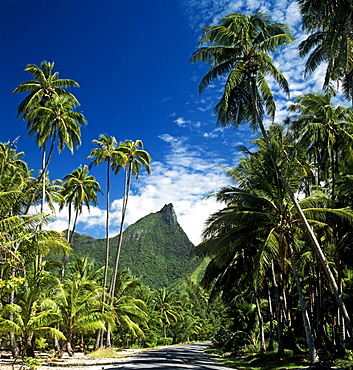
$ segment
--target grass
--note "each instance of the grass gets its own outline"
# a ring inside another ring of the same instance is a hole
[[[303,357],[299,356],[294,356],[289,354],[280,360],[275,352],[269,352],[265,354],[261,355],[257,354],[251,354],[243,356],[233,357],[229,357],[220,355],[216,350],[211,348],[207,352],[210,354],[215,355],[215,360],[223,365],[231,368],[235,368],[239,370],[285,370],[302,368],[306,368],[310,365]]]
[[[119,349],[109,347],[111,348],[101,348],[89,354],[89,357],[94,358],[120,358],[131,357],[132,353],[133,352],[124,352],[126,353],[119,352]],[[149,349],[138,349],[138,353],[139,352],[147,351]]]
[[[211,347],[205,351],[205,352],[212,356],[213,360],[214,360],[225,366],[239,370],[279,370],[302,369],[307,369],[310,365],[308,361],[305,357],[292,355],[291,351],[286,351],[284,358],[280,359],[278,357],[276,351],[266,353],[262,355],[251,353],[236,357],[227,356],[215,347]],[[346,350],[346,356],[342,359],[336,359],[332,365],[334,369],[340,369],[353,370],[353,350]]]
[[[116,352],[116,349],[112,348],[101,348],[89,354],[89,356],[92,358],[122,358],[127,356]]]

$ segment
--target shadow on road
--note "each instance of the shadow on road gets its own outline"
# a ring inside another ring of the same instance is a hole
[[[127,361],[116,366],[110,368],[111,370],[116,369],[126,370],[143,369],[157,369],[161,370],[182,369],[207,370],[215,370],[230,369],[214,362],[207,357],[203,352],[211,343],[207,342],[208,343],[198,343],[185,345],[171,346],[166,347],[141,353],[131,358]]]

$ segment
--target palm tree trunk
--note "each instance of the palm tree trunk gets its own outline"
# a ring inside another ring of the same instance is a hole
[[[70,246],[71,239],[70,232],[71,217],[72,207],[72,205],[70,201],[68,212],[68,223],[67,236],[67,240]],[[67,258],[67,256],[65,252],[62,263],[62,267],[60,275],[61,277],[61,281],[64,277],[66,264]]]
[[[105,291],[107,286],[107,282],[109,263],[109,224],[110,202],[110,161],[108,162],[107,175],[107,185],[106,206],[107,210],[106,219],[106,237],[105,258],[104,278],[103,287],[103,303],[105,303],[105,297],[106,293]]]
[[[41,175],[42,179],[42,196],[40,212],[42,214],[44,214],[45,199],[46,189],[46,178],[44,174],[45,174],[45,162],[46,152],[44,147],[42,155],[42,171]],[[40,252],[39,250],[37,257],[37,266],[39,272],[41,269],[42,261],[42,257]],[[39,230],[42,230],[42,223],[40,223],[39,228]]]
[[[125,171],[124,192],[123,202],[122,209],[122,215],[119,234],[117,251],[116,255],[115,264],[112,276],[112,279],[109,292],[111,296],[114,296],[116,280],[118,268],[120,256],[123,237],[123,231],[125,220],[128,200],[131,183],[132,171],[132,164],[130,161],[127,171]]]
[[[79,211],[77,208],[75,215],[73,226],[71,231],[69,240],[68,241],[70,245],[71,245],[71,244],[73,237],[76,227],[79,213]]]
[[[11,332],[10,335],[10,345],[13,356],[13,358],[17,358],[19,355],[19,349],[14,332]],[[15,296],[15,292],[13,291],[11,291],[10,296],[10,305],[12,305],[14,304]],[[14,317],[13,312],[10,312],[9,319],[9,320],[13,321]],[[16,274],[15,270],[13,268],[12,275],[13,276],[17,275]]]
[[[105,311],[104,305],[106,301],[106,292],[108,276],[109,260],[109,225],[110,203],[110,159],[107,164],[107,183],[106,206],[107,210],[106,219],[106,234],[105,257],[104,278],[103,282],[102,305],[101,312]],[[96,340],[94,348],[96,350],[102,346],[103,346],[103,330],[98,328]]]
[[[274,347],[274,317],[272,303],[272,299],[270,289],[270,287],[267,288],[268,292],[268,296],[269,312],[270,326],[269,341],[267,349],[269,351],[273,351]]]
[[[351,338],[353,338],[353,328],[346,308],[342,299],[342,296],[338,288],[337,284],[326,259],[322,251],[321,247],[302,210],[294,194],[276,163],[274,164],[278,171],[278,176],[291,200],[308,235],[312,245],[319,259],[329,281],[330,286],[334,293],[336,300],[344,318],[346,326]],[[250,94],[256,117],[258,123],[264,139],[270,151],[272,147],[268,137],[258,110],[254,89],[253,80],[250,84]]]
[[[119,234],[117,251],[116,255],[114,268],[113,270],[112,277],[109,290],[109,294],[111,297],[111,299],[114,299],[117,274],[121,250],[123,237],[123,231],[126,213],[129,194],[131,182],[132,172],[132,164],[133,163],[129,162],[128,168],[125,172],[124,191],[122,210],[122,215]],[[111,345],[111,329],[109,323],[108,325],[106,344],[109,348]]]
[[[278,348],[277,353],[278,357],[283,358],[284,354],[283,332],[282,306],[281,301],[279,293],[279,288],[276,279],[276,278],[273,261],[272,264],[272,274],[273,284],[275,295],[275,308],[277,323],[277,334]]]
[[[314,340],[313,338],[311,326],[307,309],[306,310],[306,305],[302,289],[302,287],[298,272],[297,267],[294,248],[289,244],[290,252],[290,256],[292,264],[292,268],[296,283],[301,309],[303,320],[306,338],[309,352],[309,359],[310,363],[315,363],[319,361],[316,351]]]
[[[261,312],[258,295],[257,292],[256,288],[254,286],[254,293],[256,306],[258,319],[259,320],[260,340],[260,347],[259,354],[263,354],[266,353],[266,348],[264,332],[263,318]]]
[[[39,184],[42,180],[42,185],[44,180],[45,183],[45,174],[48,168],[49,164],[52,154],[56,138],[56,133],[55,131],[47,159],[45,159],[46,157],[46,151],[45,146],[43,147],[42,158],[42,167],[41,172],[38,178],[37,179],[37,184]],[[34,201],[35,197],[35,191],[24,213],[28,214],[30,207]],[[43,209],[44,211],[44,207],[43,205]],[[45,191],[45,186],[44,189]],[[43,199],[42,202],[43,204]]]

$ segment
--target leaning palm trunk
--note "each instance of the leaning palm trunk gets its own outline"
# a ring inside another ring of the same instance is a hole
[[[316,351],[315,344],[313,339],[311,326],[305,301],[299,276],[296,263],[295,252],[291,244],[289,245],[290,251],[290,255],[292,266],[293,273],[295,278],[300,303],[304,326],[305,332],[309,353],[309,358],[311,364],[319,361]]]
[[[274,162],[274,164],[277,169],[279,178],[291,200],[296,210],[314,249],[327,276],[330,286],[334,293],[336,300],[344,318],[346,326],[351,338],[353,338],[353,328],[347,311],[343,301],[335,279],[332,273],[325,256],[323,253],[319,243],[304,214],[294,194],[278,166]],[[263,135],[263,139],[270,150],[272,147],[268,137],[259,113],[255,91],[254,82],[252,79],[250,85],[250,94],[257,122]]]
[[[260,349],[259,353],[262,354],[263,354],[266,352],[266,348],[264,330],[263,317],[262,317],[260,305],[258,296],[256,288],[254,287],[255,302],[256,304],[257,313],[259,322],[260,340]]]

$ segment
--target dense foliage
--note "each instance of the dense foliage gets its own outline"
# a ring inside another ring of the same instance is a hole
[[[189,240],[187,236],[180,226],[176,218],[172,204],[164,206],[161,211],[147,215],[133,224],[128,226],[124,232],[120,265],[122,269],[130,269],[133,275],[140,278],[144,284],[156,289],[158,288],[176,286],[181,283],[184,278],[192,273],[200,262],[196,258],[194,254],[194,246]],[[104,265],[104,240],[81,235],[75,233],[72,242],[72,247],[75,255],[82,256],[94,256],[95,260],[95,265],[97,268]],[[110,238],[110,261],[113,261],[114,255],[118,242],[118,236]]]
[[[48,172],[53,149],[58,144],[59,153],[66,145],[72,152],[80,142],[80,125],[86,123],[82,114],[76,110],[79,102],[64,88],[79,85],[72,80],[60,79],[57,72],[53,72],[54,64],[43,62],[40,66],[28,65],[26,69],[34,79],[21,84],[14,92],[29,92],[17,111],[28,124],[29,134],[35,136],[36,142],[42,150],[42,169],[36,179],[23,159],[24,153],[17,151],[16,141],[0,143],[0,330],[2,348],[12,351],[14,357],[34,357],[37,350],[52,349],[59,358],[66,352],[72,356],[76,350],[87,350],[103,346],[133,346],[148,347],[188,340],[207,339],[219,324],[214,304],[208,300],[206,292],[193,280],[181,285],[182,279],[197,266],[192,244],[177,222],[172,204],[144,219],[125,233],[124,247],[132,246],[121,261],[134,269],[150,284],[146,286],[127,269],[118,268],[122,243],[122,233],[112,240],[109,250],[109,238],[98,242],[91,238],[82,239],[74,230],[84,206],[88,208],[98,202],[97,193],[102,191],[100,185],[89,172],[89,166],[79,166],[61,180],[50,181]],[[93,159],[92,164],[99,165],[106,161],[108,178],[113,170],[115,175],[122,169],[124,173],[124,203],[122,221],[126,212],[131,182],[143,167],[150,173],[150,156],[143,148],[142,140],[128,140],[119,144],[115,138],[101,135],[88,157]],[[44,214],[45,204],[53,211],[56,203],[60,209],[68,207],[68,227],[65,233],[44,230],[46,225],[54,215]],[[98,246],[92,261],[86,257],[87,246]],[[106,229],[109,234],[109,185],[106,192],[108,207]],[[135,233],[148,235],[149,239],[134,238]],[[156,273],[147,274],[147,269]]]
[[[268,53],[281,53],[281,48],[293,40],[286,24],[272,23],[269,16],[260,12],[250,15],[232,14],[221,19],[220,24],[206,27],[198,49],[190,61],[210,62],[210,69],[200,83],[200,92],[217,79],[225,80],[224,93],[214,109],[220,126],[247,124],[254,129],[260,129],[261,135],[248,147],[241,148],[243,155],[238,164],[226,173],[233,184],[212,194],[222,205],[222,209],[208,217],[201,244],[196,247],[196,253],[208,263],[201,284],[189,278],[175,290],[165,286],[185,253],[185,249],[176,250],[173,235],[179,226],[162,235],[154,225],[166,223],[165,214],[158,213],[145,220],[144,226],[134,225],[127,234],[126,243],[135,243],[135,253],[146,259],[142,264],[163,266],[162,259],[153,262],[152,254],[159,243],[174,252],[175,260],[145,285],[128,270],[118,269],[123,237],[122,232],[114,244],[107,236],[103,244],[88,237],[81,246],[97,243],[102,252],[97,265],[82,256],[66,259],[77,236],[73,231],[83,205],[95,204],[100,186],[83,166],[61,180],[49,181],[48,170],[54,145],[61,151],[66,145],[72,152],[80,142],[80,126],[86,123],[75,97],[65,89],[78,84],[72,80],[60,79],[52,63],[43,62],[40,66],[28,65],[26,69],[34,78],[15,89],[15,93],[29,92],[17,111],[27,123],[29,131],[42,151],[42,167],[38,178],[34,178],[15,142],[0,143],[0,332],[3,346],[11,349],[14,356],[33,356],[35,349],[52,348],[59,357],[66,350],[71,356],[78,347],[82,350],[103,345],[152,347],[156,345],[211,338],[223,350],[237,355],[249,350],[262,354],[276,352],[281,359],[289,352],[303,356],[323,369],[329,368],[335,359],[351,355],[353,331],[350,315],[353,302],[352,226],[353,110],[345,105],[345,98],[352,99],[353,54],[352,3],[346,0],[298,0],[305,30],[312,33],[300,44],[300,55],[309,55],[305,73],[311,73],[322,63],[326,64],[323,92],[313,91],[295,99],[289,108],[286,122],[275,123],[275,97],[270,88],[274,81],[287,94],[291,88]],[[150,173],[150,158],[140,140],[118,143],[115,138],[101,135],[89,155],[94,165],[107,164],[106,198],[107,204],[106,232],[109,236],[110,174],[124,169],[124,203],[121,227],[122,231],[131,182],[142,168]],[[47,230],[43,227],[52,217],[43,213],[45,202],[52,208],[55,202],[70,209],[67,235]],[[139,243],[139,236],[151,228],[156,229]],[[40,203],[41,212],[32,214],[29,210]],[[78,188],[74,185],[79,178],[86,186]],[[126,255],[127,263],[132,266],[136,261]],[[110,261],[111,253],[115,254],[115,264]],[[342,104],[333,104],[333,96]]]
[[[214,196],[225,207],[209,217],[204,233],[204,241],[196,249],[197,255],[210,258],[202,284],[215,295],[221,295],[226,304],[230,321],[226,327],[216,335],[215,340],[224,350],[239,354],[251,346],[262,354],[275,348],[280,359],[289,348],[294,354],[308,353],[309,361],[323,368],[329,368],[335,358],[343,357],[352,349],[351,294],[349,281],[352,275],[352,266],[348,255],[351,248],[353,213],[349,186],[352,166],[353,111],[351,107],[332,104],[333,96],[344,104],[344,98],[351,98],[352,54],[352,2],[332,1],[298,0],[304,21],[304,28],[311,33],[300,46],[301,56],[312,52],[307,61],[305,73],[312,73],[322,62],[327,64],[323,92],[310,92],[297,98],[288,109],[288,118],[281,124],[274,124],[274,97],[264,78],[272,76],[280,86],[287,91],[287,85],[277,69],[271,66],[272,60],[268,54],[291,40],[287,29],[284,24],[271,24],[268,16],[262,13],[246,16],[235,14],[222,18],[219,25],[205,27],[199,48],[194,54],[191,61],[209,62],[210,68],[200,84],[200,92],[215,79],[221,77],[225,79],[224,95],[214,109],[221,126],[247,123],[253,128],[261,128],[261,136],[253,142],[250,148],[242,147],[243,156],[236,167],[228,170],[228,175],[234,185],[219,190]],[[273,124],[266,129],[263,122],[268,117]]]

